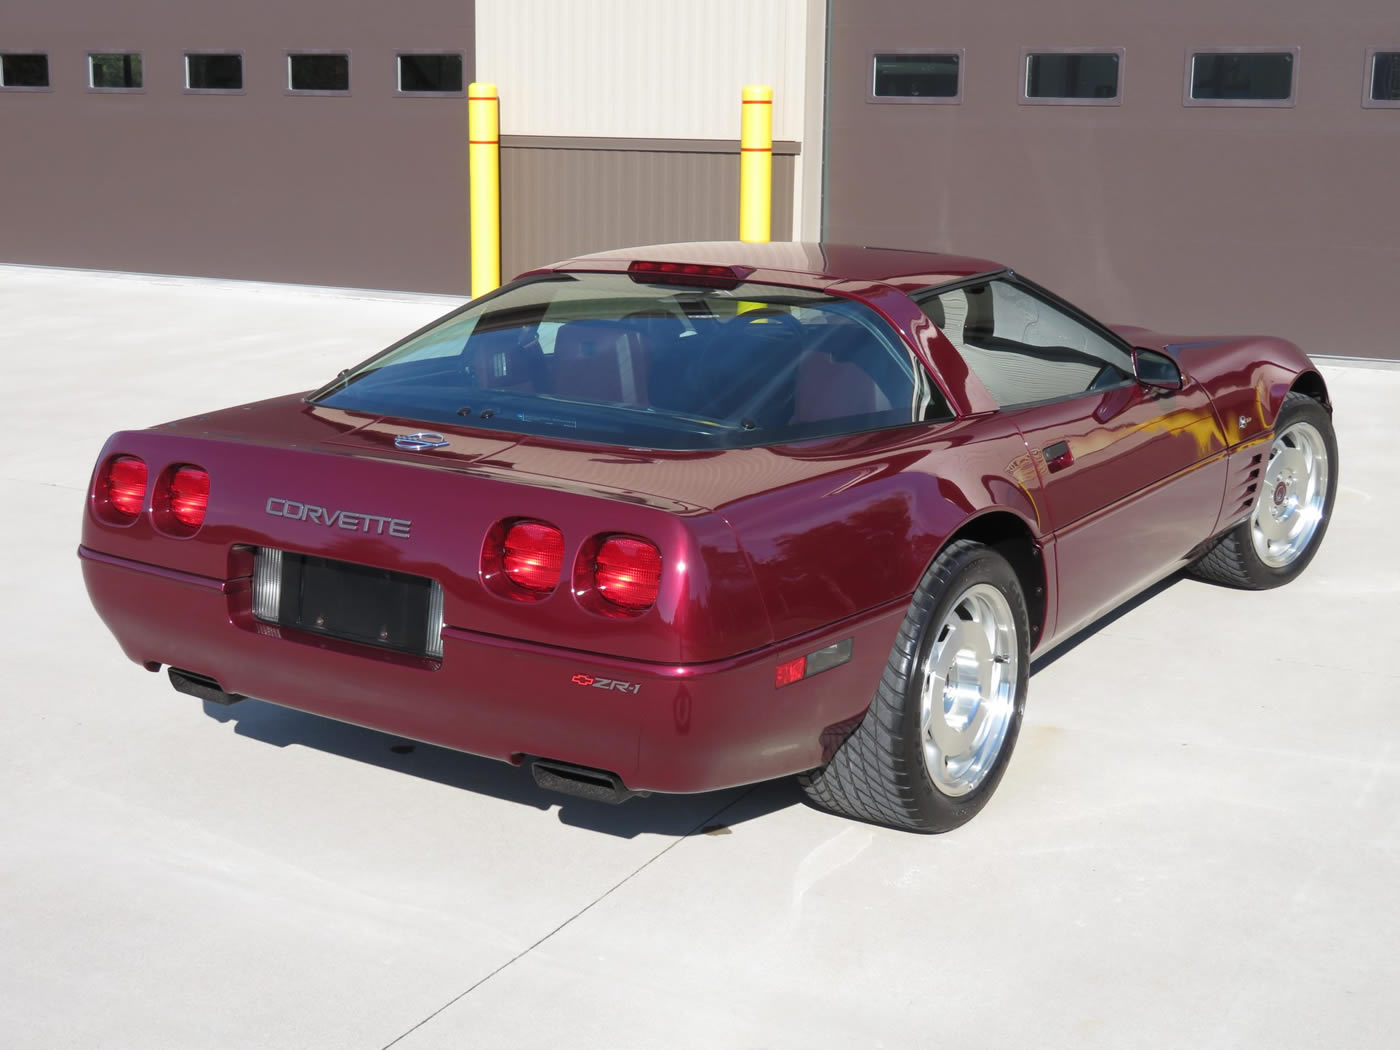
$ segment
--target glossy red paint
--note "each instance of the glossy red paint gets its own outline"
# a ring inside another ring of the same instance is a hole
[[[634,790],[699,791],[812,769],[868,705],[913,589],[941,548],[955,536],[993,525],[1018,529],[1035,552],[1025,583],[1043,612],[1034,648],[1041,652],[1184,563],[1195,548],[1242,516],[1237,487],[1290,386],[1316,370],[1296,346],[1274,339],[1189,340],[1122,328],[1126,340],[1171,353],[1185,373],[1184,389],[1164,394],[1136,384],[1018,410],[1000,411],[953,346],[907,295],[921,288],[1003,268],[987,260],[835,245],[723,245],[651,246],[585,257],[552,269],[624,272],[635,259],[752,268],[750,280],[817,288],[858,299],[885,317],[913,349],[954,409],[950,419],[786,446],[693,452],[648,451],[444,426],[445,448],[399,451],[392,439],[423,424],[314,406],[293,395],[111,436],[97,463],[139,456],[156,478],[185,463],[209,473],[208,511],[198,530],[177,535],[147,513],[114,525],[97,474],[83,523],[82,566],[93,604],[132,661],[167,664],[213,678],[225,689],[509,762],[530,754],[614,771]],[[251,617],[251,547],[272,547],[428,577],[443,587],[443,657],[417,658],[272,626]],[[661,561],[655,602],[630,609],[598,591],[598,551],[616,535],[654,544]],[[501,540],[514,521],[543,523],[561,534],[560,585],[524,596],[508,579]],[[850,663],[778,689],[774,668],[842,638],[855,639]],[[1045,450],[1063,442],[1072,463],[1052,474]],[[636,691],[597,688],[599,680],[639,685]]]

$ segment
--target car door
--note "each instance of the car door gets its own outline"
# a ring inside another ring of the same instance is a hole
[[[921,304],[1023,435],[1041,477],[1049,519],[1055,535],[1058,604],[1051,642],[1077,630],[1171,570],[1209,534],[1219,513],[1225,482],[1224,438],[1205,390],[1186,376],[1181,390],[1167,391],[1145,386],[1133,378],[1131,349],[1098,324],[1029,283],[1008,275],[927,296]]]

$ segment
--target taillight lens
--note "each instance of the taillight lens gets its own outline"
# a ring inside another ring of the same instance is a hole
[[[209,494],[209,474],[199,467],[186,465],[176,469],[169,480],[168,504],[171,515],[182,524],[192,529],[198,529],[203,523],[207,513]]]
[[[133,521],[141,512],[144,506],[148,475],[148,470],[144,461],[137,457],[121,456],[112,460],[108,465],[100,492],[119,517]]]
[[[615,536],[602,543],[595,558],[594,581],[600,595],[614,605],[631,610],[642,610],[652,605],[657,598],[661,579],[661,554],[652,543],[635,538]]]
[[[782,687],[802,680],[806,675],[806,657],[802,656],[778,664],[776,670],[775,687]]]
[[[502,568],[513,583],[529,591],[546,592],[553,590],[558,583],[562,571],[564,544],[562,533],[557,528],[543,523],[526,521],[514,524],[507,532],[502,550]]]

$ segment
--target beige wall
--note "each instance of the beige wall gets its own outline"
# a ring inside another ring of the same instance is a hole
[[[738,139],[740,91],[745,83],[769,83],[775,90],[774,138],[793,140],[802,138],[806,0],[478,0],[476,54],[479,79],[496,81],[501,93],[502,132],[517,135],[714,139]]]
[[[1361,107],[1364,55],[1370,45],[1400,50],[1400,20],[1394,0],[1282,0],[1181,0],[1149,9],[1117,0],[1005,1],[833,0],[828,228],[831,239],[958,251],[1001,259],[1112,322],[1133,322],[1189,333],[1268,332],[1290,337],[1316,353],[1400,356],[1392,305],[1400,272],[1400,214],[1394,186],[1400,166],[1400,110]],[[1181,105],[1187,49],[1244,45],[1301,48],[1296,70],[1297,104],[1291,108],[1200,108]],[[1123,105],[1074,107],[1017,105],[1022,47],[1123,47]],[[872,49],[966,48],[962,105],[876,104],[866,102]]]

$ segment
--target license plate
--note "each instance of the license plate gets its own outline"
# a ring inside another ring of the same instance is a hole
[[[441,656],[442,598],[440,586],[429,578],[321,557],[259,549],[255,572],[255,614],[280,625],[367,645],[427,656]]]

